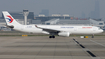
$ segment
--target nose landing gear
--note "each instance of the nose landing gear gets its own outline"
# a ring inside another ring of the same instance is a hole
[[[94,38],[94,34],[93,33],[92,38]]]

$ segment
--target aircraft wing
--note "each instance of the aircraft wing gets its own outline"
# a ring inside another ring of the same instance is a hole
[[[56,33],[56,34],[62,31],[59,30],[51,29],[38,27],[36,24],[35,27],[42,29],[44,29],[42,30],[50,33]]]
[[[62,31],[54,29],[47,28],[43,28],[39,27],[36,25],[34,26],[41,29],[43,29],[43,31],[50,33],[52,35],[56,35],[69,37],[70,33],[71,32]]]

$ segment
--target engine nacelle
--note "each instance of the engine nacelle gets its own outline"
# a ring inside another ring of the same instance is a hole
[[[57,34],[60,36],[64,36],[69,37],[70,33],[68,32],[61,32]]]

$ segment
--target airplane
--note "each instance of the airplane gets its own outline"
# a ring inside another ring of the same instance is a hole
[[[69,35],[71,34],[96,34],[101,33],[104,31],[98,27],[94,26],[84,26],[86,25],[82,26],[70,25],[23,25],[19,23],[6,11],[2,11],[3,14],[6,22],[7,27],[11,28],[18,31],[32,33],[40,33],[49,34],[50,35],[49,38],[55,38],[55,35],[67,37],[71,36]]]

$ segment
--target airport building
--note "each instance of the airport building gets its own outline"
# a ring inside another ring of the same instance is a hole
[[[51,19],[53,20],[46,21],[45,24],[48,25],[89,25],[101,27],[104,27],[104,21],[97,21],[93,19],[82,20],[78,20],[72,19],[74,20],[66,19]]]
[[[52,14],[52,16],[50,16],[40,15],[35,17],[34,20],[41,20],[43,22],[53,19],[72,19],[73,17],[68,16],[70,15],[65,16],[67,15],[62,16],[58,14]]]

